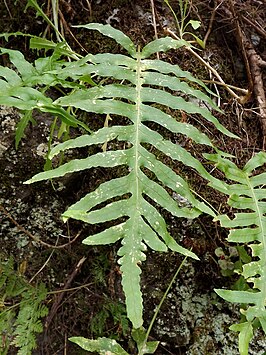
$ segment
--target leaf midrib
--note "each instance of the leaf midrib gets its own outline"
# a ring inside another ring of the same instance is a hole
[[[134,213],[134,217],[137,217],[136,214],[139,215],[140,211],[140,206],[141,192],[139,184],[140,181],[139,176],[139,154],[140,136],[141,114],[141,90],[142,86],[141,67],[141,60],[140,51],[138,51],[137,55],[136,78],[136,118],[135,123],[134,123],[136,128],[135,132],[134,149],[134,162],[135,184],[135,189],[136,197],[135,195],[136,208]]]
[[[250,181],[248,174],[247,173],[246,181],[247,179],[247,184],[251,191],[252,197],[254,201],[256,210],[259,218],[259,226],[261,229],[261,237],[260,241],[263,245],[263,249],[265,250],[266,246],[266,237],[265,233],[263,220],[263,216],[261,212],[258,204],[258,200],[256,197],[254,189]],[[264,295],[266,294],[266,274],[265,270],[262,270],[262,275],[261,275],[265,281],[264,283],[262,280],[261,284],[263,285],[263,289],[259,290],[263,293],[261,294]],[[259,306],[262,310],[263,309],[265,308],[264,303],[265,302],[264,297],[261,297],[260,299]],[[264,259],[263,261],[265,261],[265,256]]]

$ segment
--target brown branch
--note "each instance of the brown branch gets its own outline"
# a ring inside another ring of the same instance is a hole
[[[266,40],[266,31],[262,28],[259,27],[249,19],[247,17],[243,16],[242,17],[243,21],[250,25],[255,29],[257,33],[264,37]]]
[[[264,89],[263,80],[261,69],[261,59],[259,55],[258,55],[253,47],[253,45],[247,40],[246,39],[245,46],[246,48],[252,74],[253,80],[253,89],[259,108],[262,129],[263,139],[263,149],[265,148],[266,140],[266,98]]]
[[[188,51],[200,61],[204,66],[208,68],[225,88],[231,95],[233,97],[239,101],[241,102],[241,97],[238,96],[224,81],[217,71],[197,53],[191,48],[192,47],[187,46],[184,48]],[[180,40],[180,38],[171,30],[167,28],[164,30],[174,38],[178,40]]]
[[[260,58],[262,57],[258,58],[258,65],[262,68],[266,68],[266,61],[265,61]]]
[[[211,17],[209,22],[208,29],[206,33],[203,41],[204,45],[205,47],[207,42],[207,41],[210,34],[212,30],[213,23],[215,18],[216,12],[218,8],[221,5],[217,5],[216,0],[214,2],[214,7],[212,11]]]
[[[241,29],[238,17],[236,15],[234,4],[232,0],[230,0],[230,10],[234,19],[235,27],[236,27],[237,41],[242,51],[243,56],[245,63],[249,84],[249,89],[251,93],[253,92],[259,107],[259,110],[261,123],[263,138],[263,150],[266,143],[266,100],[261,69],[265,64],[265,63],[257,53],[254,48],[252,44],[248,39],[244,31]]]
[[[230,0],[230,9],[229,11],[231,16],[230,16],[233,21],[236,31],[235,30],[236,35],[236,39],[239,47],[242,53],[243,58],[246,69],[247,78],[248,78],[249,89],[252,93],[253,85],[253,80],[251,72],[250,64],[248,59],[247,52],[245,46],[246,39],[244,34],[240,27],[239,18],[236,13],[234,6],[234,4],[232,0]]]
[[[79,261],[76,266],[72,272],[69,276],[62,290],[59,291],[61,291],[55,299],[55,301],[53,304],[48,316],[47,317],[45,323],[45,325],[46,333],[56,313],[65,294],[68,290],[73,280],[77,274],[80,270],[83,264],[87,258],[86,257],[82,257]]]

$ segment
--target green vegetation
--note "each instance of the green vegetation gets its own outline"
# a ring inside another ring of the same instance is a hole
[[[202,82],[177,66],[152,57],[156,53],[191,45],[182,38],[187,24],[196,25],[192,22],[185,23],[188,2],[180,1],[182,20],[179,28],[182,35],[180,41],[165,37],[151,42],[141,49],[136,47],[129,37],[109,25],[91,24],[76,27],[98,31],[116,41],[127,54],[114,54],[106,53],[77,56],[59,35],[57,26],[53,26],[62,42],[58,44],[34,37],[31,41],[32,48],[52,49],[52,55],[37,58],[33,64],[27,61],[21,52],[2,48],[0,53],[8,55],[15,69],[0,66],[0,104],[19,108],[25,113],[16,130],[16,147],[18,148],[26,127],[32,120],[31,112],[35,109],[49,113],[61,119],[63,126],[82,127],[87,133],[76,138],[67,140],[50,149],[47,158],[50,163],[59,154],[70,149],[94,146],[99,150],[82,159],[74,159],[32,177],[26,184],[56,178],[95,167],[125,169],[125,175],[104,182],[67,209],[63,214],[64,222],[71,218],[93,225],[103,223],[103,231],[88,237],[82,242],[87,245],[102,245],[120,242],[120,247],[118,251],[126,308],[110,301],[94,321],[94,333],[100,334],[108,317],[126,333],[129,326],[128,318],[133,327],[132,336],[136,343],[140,355],[155,352],[159,342],[148,342],[148,333],[143,328],[143,303],[140,283],[141,263],[145,261],[147,247],[159,252],[174,251],[198,260],[198,255],[178,244],[168,231],[162,212],[163,208],[177,218],[196,218],[202,213],[209,214],[224,227],[229,229],[228,242],[240,244],[241,267],[237,270],[242,280],[235,290],[216,289],[217,294],[229,302],[241,303],[243,307],[241,322],[230,327],[239,333],[239,350],[241,355],[247,355],[254,329],[261,327],[266,334],[266,313],[265,308],[266,286],[265,177],[265,173],[258,173],[258,169],[266,163],[266,152],[257,153],[241,170],[231,160],[231,156],[217,149],[207,135],[192,125],[178,120],[169,114],[169,109],[190,114],[198,114],[222,133],[233,138],[238,138],[220,124],[210,110],[219,111],[210,97],[211,92]],[[46,288],[42,285],[31,286],[13,269],[13,262],[10,258],[6,263],[1,263],[0,286],[3,310],[0,315],[1,351],[6,354],[10,345],[15,345],[19,350],[18,354],[30,354],[36,345],[35,333],[42,332],[41,318],[47,314],[47,308],[42,304],[46,296]],[[228,205],[233,208],[234,218],[218,214],[205,200],[195,196],[187,180],[172,169],[171,161],[179,162],[197,172],[212,188],[229,196]],[[215,164],[229,182],[213,177],[200,161],[184,148],[172,142],[168,136],[173,133],[185,136],[214,154],[204,154],[205,161]],[[128,354],[111,336],[92,340],[76,337],[69,339],[86,350],[119,355]],[[92,133],[89,125],[78,118],[79,111],[101,115],[110,123]],[[60,95],[55,101],[50,98],[47,91],[54,86]],[[179,205],[174,198],[176,194],[186,201],[186,205]],[[248,246],[252,252],[251,257],[246,254],[243,246]],[[7,301],[13,297],[18,301],[9,307]],[[209,108],[203,108],[200,103],[204,101]],[[29,5],[37,6],[35,1],[29,1]],[[113,117],[118,124],[110,124]],[[109,221],[117,221],[110,228]]]
[[[159,341],[148,341],[149,335],[158,314],[164,301],[187,258],[186,256],[176,271],[163,296],[156,310],[147,330],[147,331],[142,327],[132,330],[132,337],[135,342],[137,346],[138,351],[138,355],[153,354],[156,350],[159,344]],[[83,337],[73,337],[69,339],[69,340],[79,345],[83,349],[89,351],[96,351],[100,354],[105,354],[111,352],[111,354],[120,355],[129,355],[115,340],[111,338],[100,337],[96,340],[87,339]]]
[[[223,188],[217,185],[212,186],[230,196],[227,203],[236,210],[243,210],[246,212],[236,212],[234,218],[230,219],[227,215],[220,215],[216,217],[222,226],[230,229],[228,241],[234,243],[238,243],[248,244],[252,252],[254,259],[244,265],[242,270],[235,270],[241,274],[252,287],[247,290],[226,290],[222,289],[216,290],[217,294],[229,302],[242,303],[241,313],[245,316],[245,321],[231,326],[230,329],[239,332],[239,349],[241,354],[248,354],[248,345],[253,336],[253,331],[258,325],[258,321],[266,335],[266,312],[265,308],[266,284],[266,259],[265,255],[266,245],[266,222],[265,217],[266,207],[265,198],[266,196],[265,183],[266,172],[254,175],[254,171],[265,164],[266,160],[266,152],[260,152],[248,161],[242,170],[238,168],[233,162],[215,155],[206,155],[209,159],[215,162],[217,167],[225,174],[225,177],[236,183],[231,185],[223,182]]]
[[[195,79],[188,73],[173,65],[157,60],[146,59],[152,54],[161,50],[180,47],[183,43],[169,38],[164,38],[150,43],[141,51],[137,51],[129,38],[109,25],[90,24],[84,27],[91,29],[96,29],[114,39],[130,53],[132,58],[121,55],[107,54],[88,55],[82,59],[71,63],[65,63],[65,68],[54,70],[51,74],[60,76],[64,80],[86,75],[108,77],[119,80],[128,80],[124,82],[97,86],[85,89],[77,89],[73,92],[56,100],[53,104],[60,111],[63,105],[101,114],[123,116],[123,125],[104,127],[89,135],[83,135],[75,139],[71,139],[53,148],[48,156],[50,160],[59,153],[66,150],[94,145],[107,145],[107,149],[80,160],[76,159],[49,171],[37,174],[28,183],[59,177],[71,173],[97,166],[106,167],[128,166],[128,174],[101,184],[95,191],[91,192],[69,208],[63,215],[63,219],[73,218],[92,224],[102,223],[120,218],[120,223],[84,240],[85,244],[91,245],[108,244],[121,240],[122,247],[118,251],[122,274],[122,283],[126,298],[127,314],[135,329],[142,325],[142,297],[140,287],[140,263],[145,260],[145,251],[147,246],[156,251],[165,251],[169,249],[197,259],[196,255],[177,244],[168,232],[164,219],[155,206],[159,205],[177,217],[196,218],[202,211],[214,216],[214,212],[205,204],[195,199],[186,181],[144,147],[147,143],[170,158],[180,161],[198,171],[200,175],[210,180],[214,179],[205,169],[202,164],[183,148],[169,141],[156,131],[148,127],[148,123],[152,122],[172,132],[186,135],[197,143],[213,147],[207,136],[191,125],[176,121],[176,119],[148,103],[156,103],[190,113],[199,113],[207,120],[214,123],[219,130],[232,136],[211,114],[209,110],[203,108],[161,89],[162,88],[178,91],[214,106],[208,96],[188,85],[187,81],[203,85],[200,81]],[[192,207],[180,207],[166,190],[167,188],[186,199]],[[126,142],[129,148],[113,150],[108,147],[108,143],[115,140]],[[148,177],[146,170],[151,172],[158,178],[158,183]],[[154,201],[155,205],[147,202],[147,197]],[[125,116],[129,119],[129,124],[125,126]],[[105,202],[105,207],[96,207]],[[119,197],[118,201],[112,202],[115,197]]]
[[[18,350],[17,354],[22,355],[30,355],[37,345],[36,342],[36,337],[37,333],[41,333],[43,329],[41,318],[48,314],[48,309],[43,303],[46,298],[47,290],[43,284],[33,286],[28,283],[19,271],[14,271],[14,262],[12,258],[10,258],[6,261],[0,259],[0,292],[1,302],[0,325],[0,351],[2,355],[8,354],[9,347],[12,345],[16,346]]]

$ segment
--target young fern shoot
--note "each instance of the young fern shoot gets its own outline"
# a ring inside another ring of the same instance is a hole
[[[107,149],[82,159],[75,159],[52,170],[35,175],[28,183],[59,177],[94,167],[117,167],[122,165],[127,167],[127,174],[103,183],[69,208],[63,215],[64,220],[72,218],[91,224],[96,224],[117,220],[117,224],[87,238],[82,242],[88,245],[108,244],[120,241],[121,246],[118,252],[121,267],[123,288],[126,298],[127,314],[135,329],[143,324],[142,313],[143,309],[140,285],[141,262],[145,260],[145,251],[147,246],[156,251],[165,251],[169,248],[182,254],[197,259],[195,254],[179,245],[169,233],[164,218],[156,207],[159,206],[177,217],[194,218],[204,212],[214,216],[214,212],[205,204],[194,197],[186,181],[169,167],[166,163],[158,159],[149,148],[151,146],[173,160],[179,161],[195,170],[204,178],[208,180],[213,179],[200,162],[182,147],[163,137],[156,129],[160,127],[173,133],[185,135],[198,144],[214,147],[209,138],[195,127],[190,124],[179,122],[165,111],[163,107],[169,107],[174,110],[181,110],[190,114],[197,113],[213,124],[223,133],[233,137],[217,120],[208,109],[186,100],[182,97],[192,97],[205,102],[210,106],[216,108],[211,99],[201,91],[193,87],[190,83],[207,89],[202,82],[194,78],[190,73],[183,71],[177,66],[158,60],[148,59],[152,54],[189,44],[166,37],[152,42],[141,50],[137,49],[129,37],[109,25],[89,24],[82,27],[92,30],[97,30],[113,39],[127,51],[128,55],[104,53],[94,55],[90,54],[72,63],[66,62],[64,67],[51,71],[51,75],[59,75],[61,80],[76,79],[86,76],[105,78],[102,85],[86,88],[77,88],[67,96],[61,97],[52,103],[57,108],[72,107],[89,112],[121,117],[121,124],[102,128],[90,135],[86,134],[58,145],[51,150],[49,159],[66,150],[94,145],[105,145]],[[188,201],[187,206],[179,206],[169,191],[179,194]],[[126,149],[111,149],[108,143],[113,140],[125,142]],[[152,174],[157,180],[151,179]]]

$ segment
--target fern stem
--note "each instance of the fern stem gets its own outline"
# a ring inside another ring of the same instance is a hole
[[[152,19],[154,30],[155,39],[158,39],[157,27],[156,20],[155,8],[154,4],[154,0],[150,0],[151,4],[152,14]],[[160,59],[159,52],[157,52],[156,55],[158,60]]]
[[[219,214],[219,211],[208,201],[202,196],[194,190],[191,187],[190,191],[191,189],[191,192],[201,199],[207,205],[217,214]]]
[[[71,288],[64,289],[52,291],[47,292],[47,295],[60,294],[58,293],[67,292],[78,290],[83,288],[86,287],[90,286],[94,284],[94,282],[90,282],[92,283],[87,283],[80,286],[75,287]]]
[[[55,30],[56,34],[56,35],[58,42],[61,42],[62,40],[60,37],[59,33],[60,33],[58,25],[58,11],[59,9],[58,0],[52,0],[52,8],[54,24],[56,31]]]
[[[262,215],[258,200],[256,197],[253,186],[252,185],[248,176],[246,177],[247,185],[249,188],[252,194],[252,198],[255,204],[256,212],[259,218],[259,225],[261,229],[261,238],[260,242],[262,243],[264,252],[266,249],[266,235],[265,224],[263,220],[264,218],[263,213]],[[261,283],[264,286],[261,289],[262,294],[265,295],[266,293],[265,271],[260,273],[263,280],[265,281]],[[259,307],[263,310],[265,310],[265,298],[261,296]],[[265,252],[260,254],[262,255],[260,257],[261,265],[265,265]]]

